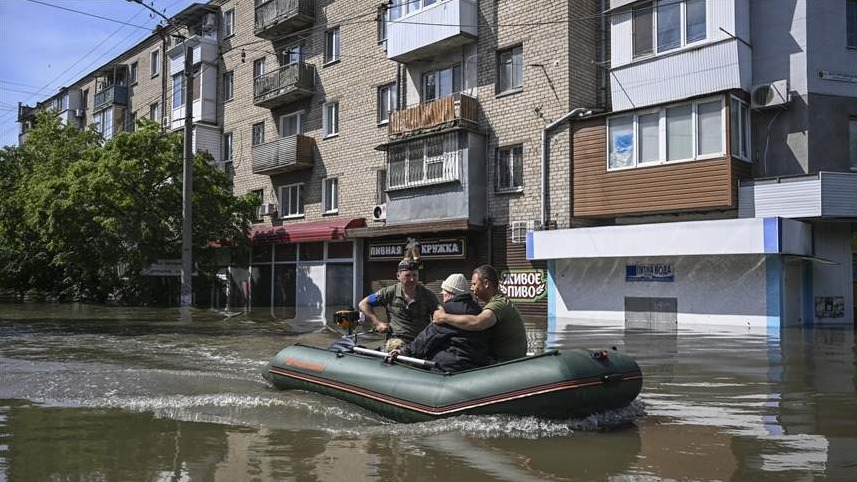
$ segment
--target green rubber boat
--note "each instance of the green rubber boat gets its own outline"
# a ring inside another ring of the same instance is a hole
[[[460,415],[510,414],[558,419],[586,416],[595,412],[626,406],[636,398],[642,388],[642,376],[639,366],[631,357],[614,350],[558,350],[475,369],[451,373],[440,373],[413,366],[400,360],[391,360],[382,352],[357,348],[347,351],[338,351],[296,344],[283,349],[270,360],[263,370],[263,376],[277,388],[305,390],[337,398],[355,404],[398,422],[419,422]]]

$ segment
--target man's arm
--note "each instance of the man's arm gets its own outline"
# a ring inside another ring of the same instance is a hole
[[[372,328],[376,331],[382,333],[386,332],[388,329],[388,324],[380,320],[374,312],[375,301],[378,293],[374,293],[362,299],[358,304],[359,311],[364,314],[365,318],[369,320],[372,324]]]
[[[491,310],[486,309],[477,315],[462,315],[446,313],[441,306],[434,312],[432,322],[436,324],[448,324],[467,331],[482,331],[492,327],[496,324],[496,318],[494,314]]]

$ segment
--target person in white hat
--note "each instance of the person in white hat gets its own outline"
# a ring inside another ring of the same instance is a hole
[[[434,361],[439,371],[458,371],[487,365],[493,363],[490,353],[487,336],[484,332],[463,330],[450,325],[429,324],[413,341],[402,348],[391,353],[394,357],[398,354]],[[446,278],[441,287],[444,310],[448,313],[467,315],[478,315],[482,310],[471,294],[468,280],[461,273],[455,273]]]

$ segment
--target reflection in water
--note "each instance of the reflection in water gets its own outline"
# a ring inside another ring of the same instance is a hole
[[[263,362],[285,345],[296,342],[325,347],[336,335],[312,327],[258,320],[246,316],[229,318],[203,310],[192,310],[190,320],[182,320],[178,310],[117,309],[74,305],[0,305],[0,480],[426,480],[790,480],[803,479],[854,480],[857,473],[857,405],[853,329],[825,328],[785,331],[775,337],[751,332],[694,332],[582,327],[567,323],[546,336],[537,323],[527,323],[532,341],[544,340],[543,348],[614,346],[638,359],[645,377],[642,395],[630,407],[581,419],[556,421],[516,417],[461,417],[418,424],[396,424],[347,403],[306,392],[273,390],[258,375]]]

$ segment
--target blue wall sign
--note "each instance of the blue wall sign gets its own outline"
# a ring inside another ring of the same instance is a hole
[[[640,265],[626,265],[626,282],[645,281],[670,282],[674,282],[674,272],[671,264],[644,264]]]

